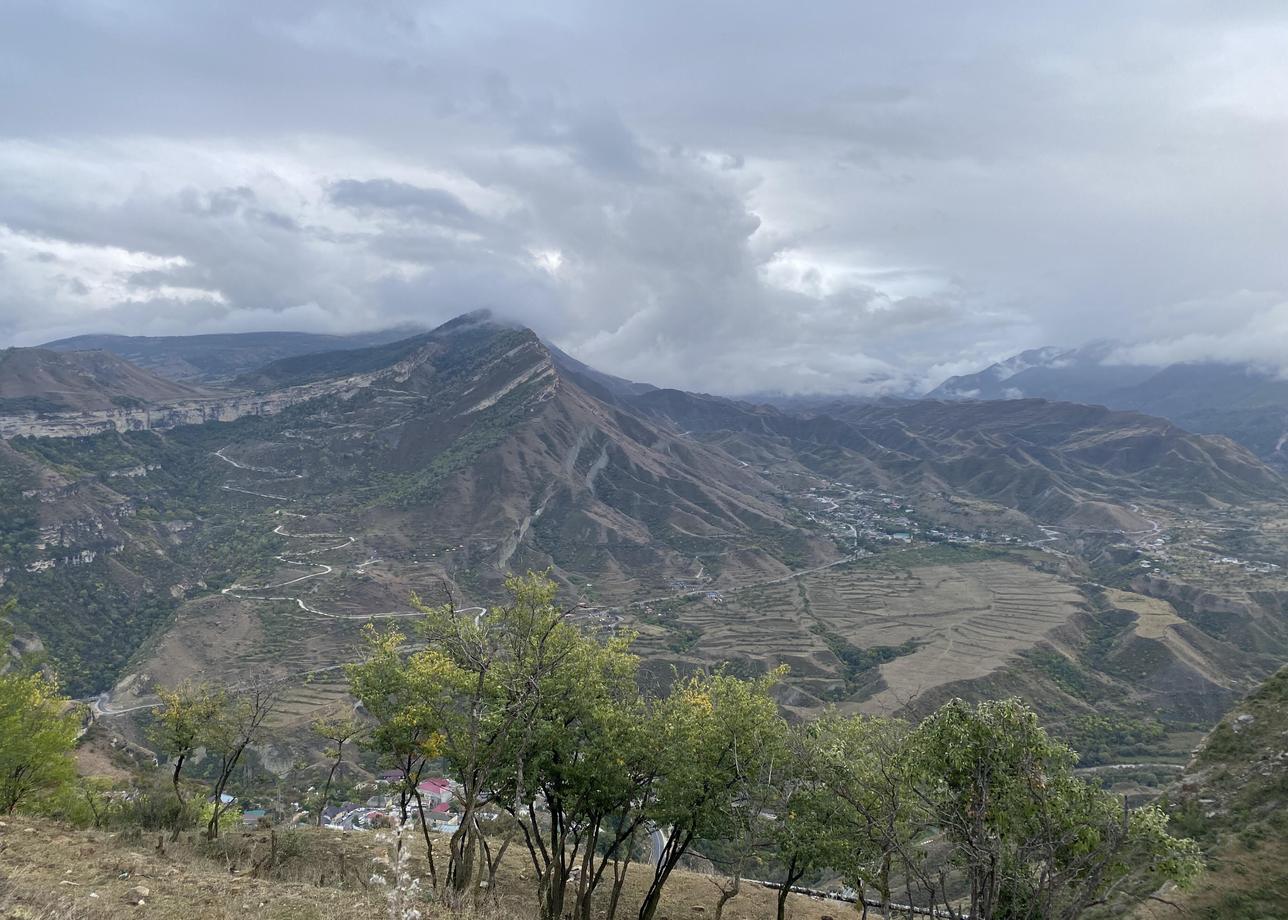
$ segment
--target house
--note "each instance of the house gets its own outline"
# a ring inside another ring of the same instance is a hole
[[[435,777],[424,780],[418,784],[417,788],[423,799],[428,802],[437,803],[453,801],[455,784],[452,780],[442,777]]]
[[[265,809],[259,808],[245,810],[242,815],[242,823],[244,827],[259,827],[261,822],[268,822],[267,813]]]
[[[394,828],[397,824],[396,819],[386,813],[379,811],[369,811],[364,817],[364,822],[366,826],[373,829],[382,828]]]
[[[424,803],[424,814],[426,819],[434,824],[449,820],[454,821],[458,819],[455,804],[449,801],[436,802],[426,799]]]

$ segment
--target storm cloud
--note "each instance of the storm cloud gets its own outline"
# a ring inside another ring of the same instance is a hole
[[[90,330],[147,334],[287,328],[344,331],[436,322],[484,306],[531,325],[583,360],[623,376],[714,392],[909,392],[1030,346],[1117,339],[1121,360],[1248,360],[1288,369],[1288,186],[1281,168],[1288,150],[1288,10],[1276,3],[1003,4],[707,3],[488,5],[442,2],[18,2],[7,4],[0,36],[0,343],[27,344]]]

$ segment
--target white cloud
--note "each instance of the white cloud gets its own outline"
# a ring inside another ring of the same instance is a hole
[[[0,340],[23,342],[79,331],[171,332],[299,326],[342,331],[413,321],[432,323],[486,305],[533,325],[587,361],[627,376],[717,392],[772,389],[889,392],[925,386],[1031,346],[1118,338],[1134,360],[1284,360],[1288,202],[1280,155],[1288,141],[1288,80],[1280,63],[1288,13],[1281,5],[1150,2],[1104,6],[815,3],[789,13],[770,3],[640,4],[501,4],[484,13],[466,3],[185,4],[18,1],[0,32],[0,253]]]

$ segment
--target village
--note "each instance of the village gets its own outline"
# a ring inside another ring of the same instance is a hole
[[[398,771],[389,769],[372,780],[359,782],[350,789],[354,799],[368,793],[361,801],[346,800],[336,804],[328,804],[320,809],[322,828],[341,832],[364,831],[398,828],[405,820],[416,821],[416,808],[423,808],[426,825],[431,831],[448,834],[455,832],[460,826],[460,783],[442,776],[422,778],[415,785],[415,793],[405,792],[404,775]],[[318,810],[297,801],[285,809],[280,809],[258,802],[241,802],[241,822],[244,827],[253,828],[265,824],[287,823],[301,826],[318,824]],[[238,804],[233,797],[225,795],[222,803],[227,806]]]

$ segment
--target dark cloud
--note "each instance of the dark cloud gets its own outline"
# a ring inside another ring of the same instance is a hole
[[[862,5],[825,0],[792,9],[756,2],[532,5],[441,2],[193,3],[19,0],[6,6],[0,58],[0,340],[26,343],[80,331],[172,332],[275,328],[352,329],[435,321],[484,305],[533,325],[585,360],[624,375],[712,391],[763,389],[904,391],[1033,345],[1120,339],[1124,360],[1225,359],[1288,364],[1280,343],[1288,339],[1288,187],[1280,179],[1288,135],[1288,78],[1281,62],[1288,12],[1273,3],[971,4]]]
[[[478,218],[455,195],[441,189],[420,187],[387,179],[360,180],[344,179],[331,184],[327,190],[332,203],[367,214],[384,211],[413,220],[464,226],[476,223]]]

